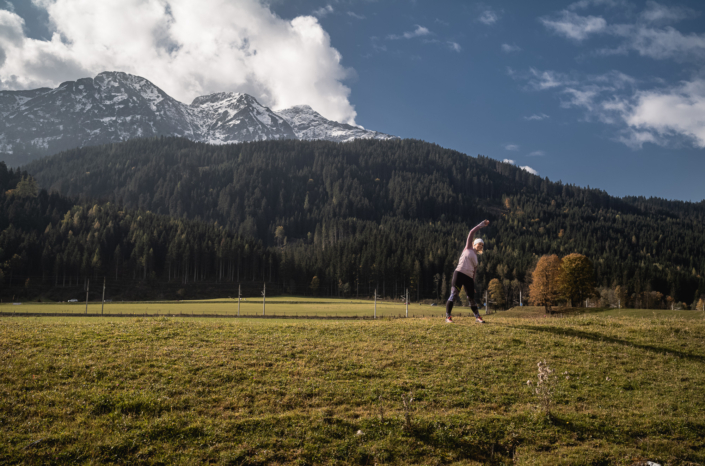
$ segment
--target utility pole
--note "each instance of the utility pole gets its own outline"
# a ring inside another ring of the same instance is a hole
[[[105,278],[104,276],[103,290],[102,299],[101,314],[102,316],[104,312],[105,294],[105,289],[106,287]]]
[[[241,294],[241,286],[239,283],[238,288],[238,310],[237,315],[238,317],[240,316],[240,312]]]
[[[377,301],[377,289],[375,289],[374,300],[374,319],[376,319],[376,315]]]
[[[406,290],[406,315],[405,315],[408,319],[408,310],[409,300],[409,296],[408,287]]]
[[[263,298],[263,317],[265,314],[265,310],[266,292],[266,283],[264,283],[264,286],[262,294]]]
[[[89,290],[89,286],[90,282],[88,278],[86,288],[86,305],[85,314],[87,314],[88,300]]]

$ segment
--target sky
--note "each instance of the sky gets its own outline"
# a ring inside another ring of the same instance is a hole
[[[0,89],[22,89],[56,85],[109,70],[130,72],[147,78],[179,100],[188,103],[199,95],[222,91],[247,92],[275,110],[306,103],[326,117],[406,138],[421,139],[474,156],[480,154],[514,164],[551,180],[602,189],[614,196],[640,195],[699,202],[705,198],[705,4],[701,1],[641,1],[613,0],[541,1],[303,0],[0,0]]]

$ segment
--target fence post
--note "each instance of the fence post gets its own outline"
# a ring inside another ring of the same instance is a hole
[[[101,311],[101,315],[105,314],[104,313],[105,294],[105,276],[104,278],[103,289],[102,302]]]
[[[374,300],[374,319],[376,319],[376,315],[377,299],[377,289],[375,289]]]
[[[237,315],[239,318],[240,314],[240,310],[241,294],[241,286],[239,283],[238,288],[238,308]]]
[[[409,300],[409,296],[408,287],[406,290],[406,312],[405,317],[409,318],[408,317],[408,310]]]
[[[263,316],[265,315],[265,311],[266,293],[266,283],[264,283],[264,286],[262,294],[263,298]]]
[[[88,278],[87,282],[86,291],[86,305],[85,314],[87,315],[88,298],[89,294],[89,289],[90,281]]]

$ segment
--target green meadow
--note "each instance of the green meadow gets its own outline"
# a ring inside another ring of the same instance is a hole
[[[528,308],[489,315],[485,325],[476,324],[472,318],[458,317],[454,325],[444,324],[439,307],[418,306],[433,318],[362,320],[221,319],[166,317],[0,317],[0,464],[226,464],[233,465],[310,464],[521,464],[639,465],[651,460],[662,465],[705,465],[705,323],[702,312],[683,316],[643,311],[637,316],[606,311],[567,317],[545,317],[536,309]],[[372,303],[314,301],[307,305],[281,299],[281,311],[310,307],[307,313],[346,312],[353,314]],[[207,313],[230,302],[169,303],[170,309]],[[551,369],[544,398],[537,395],[537,363],[544,360]],[[138,304],[146,308],[167,309],[167,303]],[[403,313],[404,305],[392,304],[394,314]]]
[[[103,307],[100,302],[89,302],[87,309],[88,314],[114,314],[137,315],[141,314],[173,316],[206,314],[229,315],[236,316],[238,312],[238,300],[229,298],[224,299],[154,302],[106,302]],[[265,299],[264,313],[269,316],[362,317],[372,318],[375,314],[375,304],[373,300],[321,298],[277,297]],[[9,303],[0,304],[0,314],[23,313],[62,313],[79,315],[86,313],[86,301],[75,303],[47,303],[29,302],[16,305]],[[379,300],[376,305],[376,316],[381,317],[398,317],[407,315],[405,303]],[[410,303],[408,307],[409,316],[419,317],[442,316],[445,312],[444,307],[425,304]],[[261,316],[263,312],[262,297],[248,298],[239,303],[241,316]],[[466,307],[457,309],[456,314],[472,314],[471,310]]]

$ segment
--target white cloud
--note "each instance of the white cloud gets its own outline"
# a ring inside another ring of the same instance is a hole
[[[15,12],[15,8],[13,3],[8,0],[5,0],[6,9],[13,13]]]
[[[649,131],[643,131],[627,130],[622,133],[616,140],[622,143],[633,149],[641,149],[645,143],[662,144],[664,143],[658,139]]]
[[[528,156],[544,156],[546,155],[544,151],[542,150],[537,150],[528,154]]]
[[[519,149],[519,146],[515,144],[509,144],[505,145],[505,150],[511,151],[515,151]]]
[[[537,90],[552,89],[561,95],[561,105],[565,108],[580,108],[584,110],[586,120],[596,119],[617,129],[617,140],[633,148],[640,148],[646,143],[668,145],[671,141],[685,138],[698,148],[705,148],[705,78],[697,78],[672,86],[642,90],[637,89],[639,82],[626,74],[616,71],[593,76],[588,76],[580,80],[557,79],[551,71],[540,72],[533,69],[522,77],[530,82],[532,88]],[[529,120],[542,120],[545,115],[540,114],[525,118]],[[543,151],[534,151],[529,156],[544,155]],[[537,81],[535,77],[553,76]],[[541,86],[541,82],[553,84]]]
[[[538,175],[538,171],[534,169],[529,166],[520,166],[520,168],[534,175]]]
[[[515,45],[506,44],[502,44],[501,47],[503,52],[507,53],[518,52],[522,50],[519,46]]]
[[[495,24],[499,19],[499,14],[496,12],[490,9],[483,11],[483,13],[479,16],[478,20],[488,26]]]
[[[553,20],[546,18],[539,19],[547,28],[552,30],[556,33],[577,41],[581,41],[587,38],[591,34],[601,32],[605,30],[607,26],[605,19],[601,17],[589,16],[581,16],[571,11],[564,10],[559,14],[559,18]]]
[[[647,8],[640,14],[640,18],[644,21],[651,23],[665,23],[676,22],[691,17],[698,16],[696,12],[687,8],[675,6],[666,6],[650,0],[651,1],[647,1]]]
[[[685,35],[670,26],[660,29],[651,28],[640,25],[632,26],[614,26],[614,34],[625,38],[625,42],[616,48],[604,50],[603,52],[627,53],[630,49],[636,51],[639,55],[657,59],[702,60],[705,56],[705,34],[697,34],[693,33]]]
[[[357,14],[351,11],[349,11],[348,10],[347,15],[352,17],[356,19],[362,20],[366,18],[364,15]]]
[[[663,142],[669,136],[684,136],[692,140],[695,146],[705,149],[705,80],[700,79],[682,84],[674,88],[659,90],[643,91],[637,92],[631,104],[616,106],[621,112],[622,117],[631,130],[630,140],[640,142]]]
[[[425,27],[417,25],[414,31],[405,32],[401,35],[395,35],[393,34],[388,36],[388,39],[394,39],[392,40],[403,39],[411,39],[417,37],[426,36],[432,33]]]
[[[520,166],[519,168],[528,172],[534,175],[538,175],[538,171],[537,171],[529,166]],[[502,162],[507,164],[516,165],[516,163],[514,160],[505,158]]]
[[[573,83],[573,80],[562,74],[551,70],[543,71],[539,71],[533,68],[530,68],[529,73],[530,73],[529,84],[534,90],[544,90],[562,86]]]
[[[327,16],[329,14],[334,12],[333,6],[329,5],[324,6],[326,7],[321,7],[313,11],[312,14],[320,18],[323,17]]]
[[[573,4],[553,17],[539,18],[545,27],[557,34],[580,42],[592,35],[610,36],[621,40],[617,45],[605,47],[597,51],[596,55],[605,55],[626,54],[633,50],[640,55],[656,59],[690,60],[700,62],[705,58],[705,34],[690,33],[685,34],[666,24],[699,15],[688,8],[665,6],[652,1],[647,3],[647,7],[638,16],[636,22],[619,24],[609,24],[602,16],[585,16],[577,14],[573,10],[590,6],[616,6],[620,2],[589,0]]]
[[[453,50],[457,52],[461,52],[462,48],[461,47],[458,43],[452,41],[448,41],[447,43],[451,50]]]
[[[615,7],[620,7],[629,8],[630,6],[627,0],[580,0],[573,3],[568,6],[567,9],[570,10],[586,9],[586,8],[602,6],[614,8]]]
[[[532,121],[539,121],[550,118],[549,116],[543,113],[538,113],[540,114],[534,114],[530,116],[526,117],[524,117],[525,120]]]
[[[92,76],[107,70],[123,71],[145,77],[179,100],[189,102],[197,96],[218,91],[245,92],[254,96],[262,103],[276,109],[306,103],[328,118],[353,124],[356,114],[348,99],[350,89],[341,83],[352,73],[341,65],[342,56],[331,45],[329,36],[313,16],[300,16],[290,21],[279,18],[264,4],[257,0],[204,0],[197,2],[186,0],[62,0],[34,0],[37,6],[47,11],[53,34],[51,40],[36,40],[24,36],[22,19],[11,11],[0,10],[0,65],[0,88],[32,88],[57,85],[63,81]]]
[[[567,88],[563,90],[564,95],[569,99],[562,101],[561,106],[565,108],[576,107],[582,107],[590,111],[594,109],[594,101],[600,92],[597,90],[588,88],[582,89]]]

